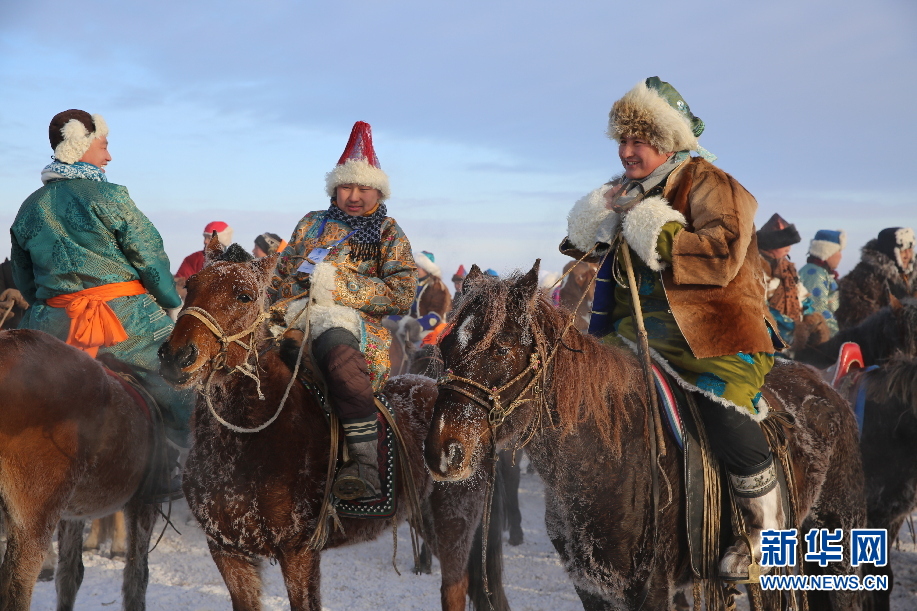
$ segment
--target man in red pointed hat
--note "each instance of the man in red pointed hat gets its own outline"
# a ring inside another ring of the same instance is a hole
[[[344,500],[375,497],[381,492],[378,464],[377,417],[374,396],[388,376],[391,335],[380,323],[385,316],[407,314],[416,291],[416,268],[409,241],[395,220],[387,215],[386,201],[390,196],[388,177],[382,170],[372,144],[371,128],[368,123],[356,122],[345,150],[334,169],[326,177],[326,191],[332,200],[327,210],[309,212],[298,224],[279,260],[268,294],[284,313],[287,328],[309,329],[312,353],[328,384],[328,391],[343,426],[350,459],[337,473],[332,493]]]

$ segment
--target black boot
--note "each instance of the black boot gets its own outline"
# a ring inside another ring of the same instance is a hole
[[[146,489],[144,493],[144,504],[159,504],[183,498],[182,481],[182,467],[179,460],[180,450],[163,438],[164,447],[159,453],[159,460],[154,460],[146,480]]]
[[[381,487],[378,463],[378,439],[354,443],[347,441],[350,460],[345,463],[339,470],[332,488],[333,493],[340,499],[345,500],[379,497],[381,493]]]

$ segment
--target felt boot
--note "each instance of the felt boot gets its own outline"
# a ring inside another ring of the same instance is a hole
[[[736,504],[744,519],[748,538],[751,544],[751,552],[744,538],[738,539],[736,543],[727,549],[720,562],[720,575],[725,581],[757,583],[759,574],[768,573],[769,567],[759,567],[762,557],[762,530],[775,530],[784,528],[784,517],[782,501],[774,461],[769,458],[767,466],[750,476],[740,476],[729,473],[729,481],[732,488]],[[748,568],[754,564],[751,572]],[[755,560],[752,564],[752,553]]]

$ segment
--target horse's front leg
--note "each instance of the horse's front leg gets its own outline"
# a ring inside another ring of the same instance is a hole
[[[127,526],[127,547],[125,559],[125,565],[122,588],[123,609],[133,611],[141,611],[145,609],[146,595],[149,577],[148,562],[148,554],[151,537],[157,519],[156,506],[149,504],[143,504],[135,497],[124,509],[125,519]]]
[[[320,553],[306,548],[284,551],[279,560],[289,599],[291,611],[321,611],[320,592]]]
[[[226,585],[230,595],[234,611],[261,611],[262,582],[260,572],[260,562],[246,557],[219,549],[208,538],[208,545],[213,559]]]

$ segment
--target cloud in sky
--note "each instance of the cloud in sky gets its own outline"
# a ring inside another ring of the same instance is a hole
[[[759,224],[777,210],[805,231],[844,225],[869,237],[888,224],[917,225],[917,175],[909,163],[917,129],[910,106],[916,94],[917,10],[913,2],[885,0],[870,3],[780,0],[765,4],[698,2],[617,3],[480,0],[449,4],[413,1],[312,3],[290,0],[126,3],[86,0],[78,6],[58,0],[34,0],[0,4],[0,124],[5,125],[0,157],[0,220],[8,225],[19,203],[38,186],[37,175],[50,156],[45,127],[53,114],[70,106],[104,114],[112,130],[111,180],[128,186],[139,206],[153,218],[163,218],[161,230],[173,261],[198,248],[200,226],[218,214],[233,225],[241,242],[268,229],[286,235],[304,211],[326,207],[322,179],[338,157],[354,120],[372,122],[380,158],[395,190],[390,209],[419,249],[431,239],[458,264],[474,246],[494,255],[487,267],[520,266],[536,252],[553,252],[564,232],[566,213],[573,201],[619,171],[615,147],[603,136],[609,105],[643,77],[657,74],[676,85],[707,126],[701,142],[760,200]],[[0,256],[9,251],[8,236],[1,232]],[[170,224],[173,213],[187,221]]]

